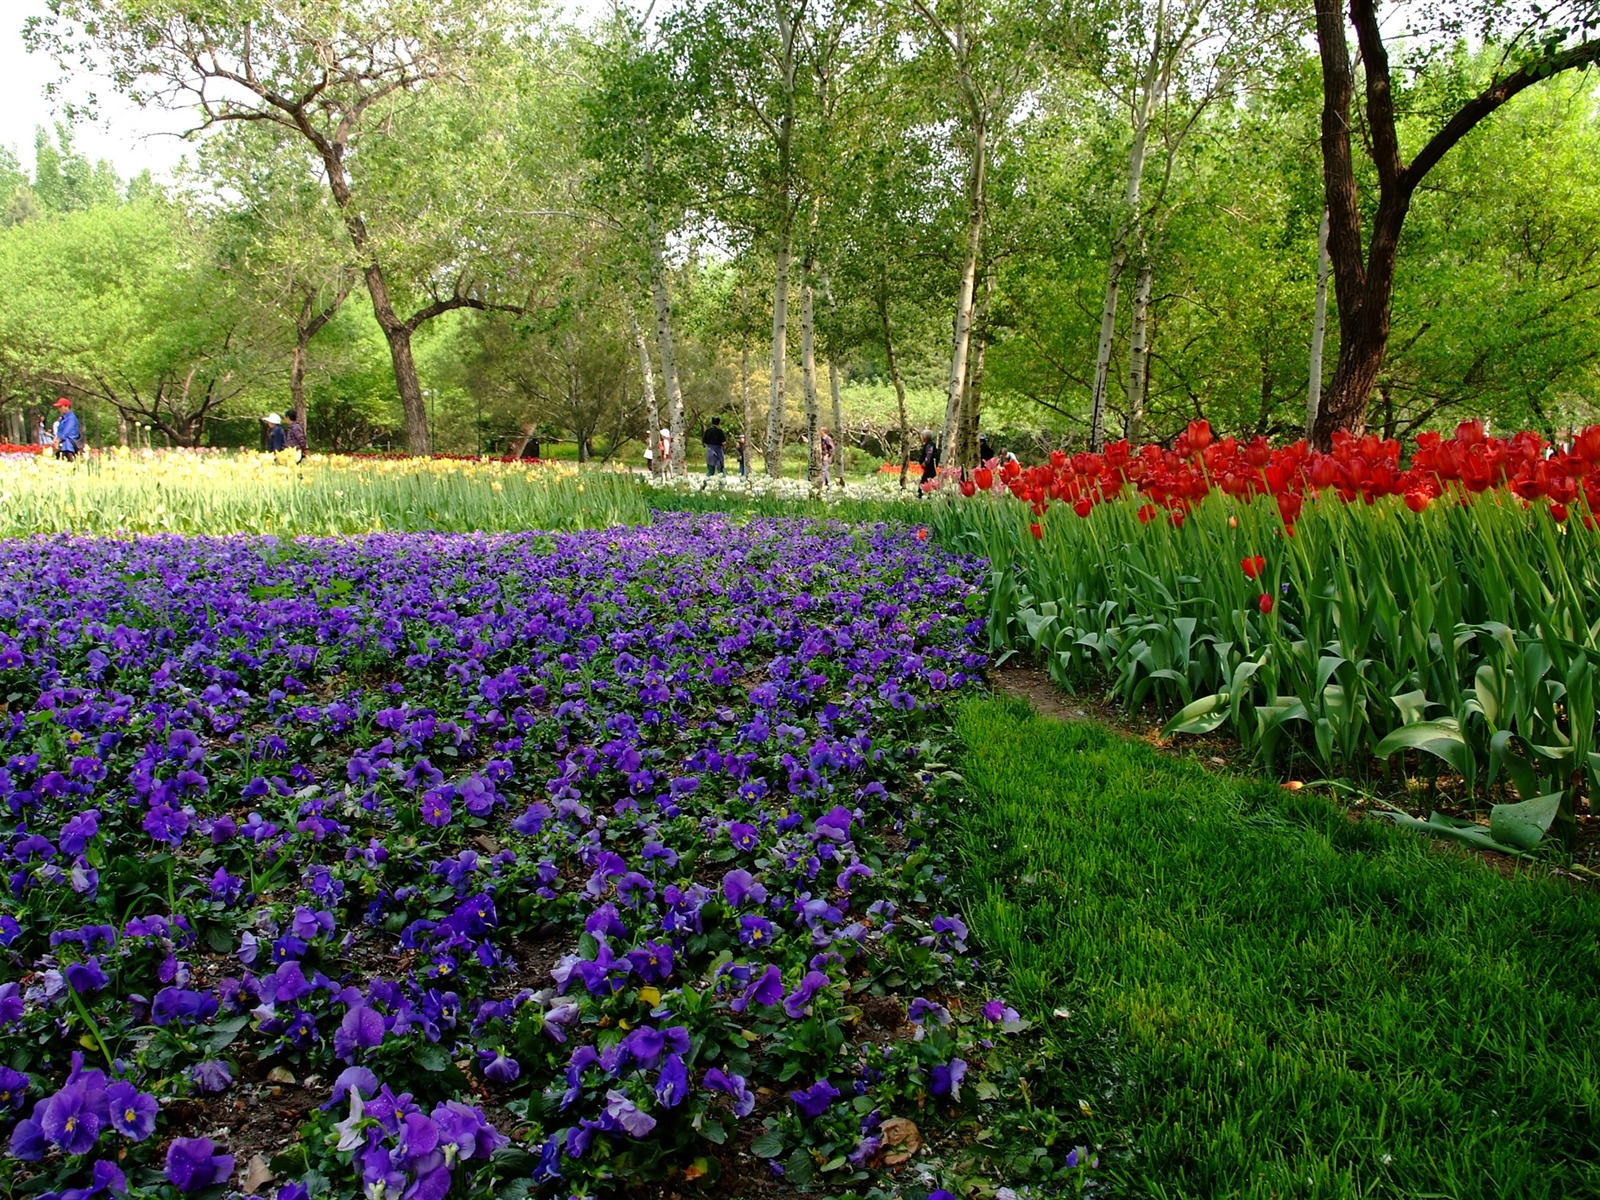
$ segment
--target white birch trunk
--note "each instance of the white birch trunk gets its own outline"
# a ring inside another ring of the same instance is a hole
[[[974,318],[976,273],[981,248],[987,147],[985,123],[981,117],[975,115],[972,129],[973,147],[968,176],[967,198],[968,208],[964,261],[957,306],[951,367],[948,381],[947,406],[940,450],[945,463],[956,453]]]
[[[1129,362],[1127,439],[1131,445],[1137,445],[1143,434],[1142,428],[1144,416],[1147,376],[1148,320],[1153,277],[1152,267],[1145,261],[1138,269],[1133,304]]]
[[[807,450],[807,478],[813,493],[820,494],[822,487],[822,474],[819,429],[820,417],[816,377],[814,322],[814,286],[808,264],[803,270],[801,290],[801,359]]]
[[[764,452],[767,473],[774,478],[781,476],[781,459],[785,414],[787,357],[787,314],[791,250],[786,229],[775,255],[775,269],[769,410]]]
[[[647,341],[634,313],[632,303],[625,305],[631,335],[635,343],[640,362],[642,399],[644,404],[647,426],[646,441],[651,450],[649,465],[652,475],[662,474],[665,465],[660,460],[659,431],[659,419],[652,367]]]
[[[749,362],[749,336],[746,331],[741,340],[740,373],[742,412],[741,434],[745,439],[745,452],[746,459],[754,451],[751,441],[751,428],[753,417],[749,384],[750,373]]]
[[[1121,275],[1127,263],[1129,241],[1136,234],[1140,221],[1140,198],[1149,127],[1154,107],[1161,60],[1164,13],[1164,4],[1158,7],[1149,61],[1133,108],[1133,138],[1129,155],[1123,221],[1114,238],[1100,328],[1090,419],[1090,450],[1097,453],[1104,447],[1105,415]]]
[[[904,386],[894,346],[888,308],[886,281],[880,269],[877,304],[887,365],[897,398],[901,451],[900,488],[905,489],[911,449],[910,432]]]
[[[835,444],[835,471],[840,489],[846,487],[844,467],[846,444],[839,375],[832,351],[827,359],[832,412],[833,432]],[[831,288],[829,273],[824,272],[822,278],[824,294],[836,329],[838,307]]]
[[[1319,262],[1310,357],[1305,429],[1307,440],[1313,438],[1319,410],[1322,379],[1322,364],[1327,318],[1328,281],[1330,266],[1330,259],[1328,242],[1330,216],[1325,206],[1319,229]]]
[[[745,437],[745,453],[747,458],[754,453],[752,434],[753,413],[750,392],[750,335],[748,327],[748,298],[746,288],[740,286],[742,324],[740,346],[740,381],[742,412],[741,434]]]
[[[658,347],[668,407],[668,427],[672,436],[670,472],[676,476],[684,473],[684,436],[682,395],[676,365],[671,319],[670,299],[666,282],[664,252],[660,239],[652,224],[651,231],[651,287],[655,312]]]

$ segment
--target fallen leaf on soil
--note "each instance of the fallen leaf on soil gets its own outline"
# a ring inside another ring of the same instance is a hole
[[[273,1083],[293,1085],[296,1081],[294,1075],[286,1068],[280,1066],[272,1068],[268,1073],[267,1080]]]
[[[882,1159],[886,1165],[895,1166],[905,1163],[922,1147],[921,1135],[915,1123],[906,1118],[891,1118],[882,1122],[879,1132],[885,1152]]]
[[[242,1187],[243,1192],[248,1195],[252,1195],[261,1188],[273,1181],[275,1177],[264,1158],[258,1154],[251,1158],[247,1166]]]

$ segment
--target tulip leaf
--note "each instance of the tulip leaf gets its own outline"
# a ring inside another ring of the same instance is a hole
[[[1391,697],[1391,701],[1399,711],[1402,725],[1411,725],[1419,723],[1424,719],[1428,702],[1426,694],[1423,690],[1413,690]]]
[[[1557,791],[1514,804],[1497,804],[1492,807],[1489,828],[1495,841],[1524,850],[1531,850],[1546,834],[1557,813],[1563,793]]]
[[[1209,733],[1222,725],[1228,719],[1229,692],[1220,692],[1199,699],[1186,706],[1169,722],[1162,729],[1163,736],[1180,733],[1195,734]]]
[[[1473,771],[1472,753],[1456,721],[1447,718],[1442,720],[1417,722],[1393,730],[1379,742],[1374,751],[1375,757],[1386,758],[1402,750],[1413,749],[1434,755],[1444,760],[1465,777],[1471,779]]]

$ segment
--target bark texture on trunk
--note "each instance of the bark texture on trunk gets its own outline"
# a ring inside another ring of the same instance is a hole
[[[1143,434],[1148,368],[1148,332],[1150,299],[1153,283],[1153,269],[1146,260],[1139,267],[1134,291],[1130,343],[1128,385],[1128,413],[1125,434],[1130,445],[1137,445]]]
[[[784,0],[774,0],[774,13],[779,32],[779,83],[783,101],[774,129],[774,142],[778,163],[777,179],[779,203],[777,242],[775,248],[773,326],[767,436],[764,447],[767,473],[774,478],[781,476],[786,394],[788,298],[796,204],[793,168],[793,138],[796,108],[796,75],[798,64],[799,20],[803,15],[803,6],[793,13],[785,8]]]
[[[1366,150],[1376,170],[1378,193],[1368,244],[1363,252],[1363,220],[1349,134],[1355,83],[1346,31],[1346,12],[1341,0],[1315,0],[1315,29],[1324,80],[1321,137],[1330,258],[1339,323],[1340,346],[1334,377],[1320,404],[1312,440],[1325,450],[1340,429],[1360,434],[1365,428],[1369,401],[1384,362],[1391,319],[1391,303],[1400,236],[1412,197],[1420,181],[1468,132],[1521,91],[1555,75],[1600,60],[1600,38],[1545,51],[1510,74],[1496,79],[1462,104],[1407,165],[1402,159],[1388,55],[1382,36],[1376,0],[1348,0],[1348,17],[1356,33],[1363,70]]]
[[[842,406],[840,380],[834,353],[830,350],[827,361],[835,448],[835,473],[841,490],[846,486],[844,467],[846,441]],[[829,274],[825,271],[822,275],[822,284],[830,315],[836,328],[837,322],[838,306],[832,291]]]
[[[670,472],[675,475],[684,474],[685,464],[683,400],[677,368],[672,327],[670,297],[666,280],[664,251],[659,236],[651,229],[651,288],[656,321],[657,342],[668,409],[668,426],[671,436]]]
[[[390,352],[392,367],[406,425],[408,450],[414,455],[428,455],[432,451],[431,430],[411,347],[412,324],[400,318],[394,307],[384,269],[372,253],[371,241],[363,218],[355,206],[341,147],[331,146],[323,147],[323,159],[332,194],[343,216],[352,245],[358,255],[366,259],[363,274],[376,319]]]
[[[905,389],[896,354],[888,308],[887,283],[885,276],[880,272],[877,294],[877,307],[888,369],[896,395],[901,446],[900,486],[903,490],[906,484],[911,446],[911,439],[906,402]]]
[[[347,284],[340,286],[329,304],[317,308],[315,294],[308,293],[305,297],[296,319],[296,343],[292,353],[290,383],[292,412],[305,429],[308,416],[305,392],[305,374],[310,341],[333,319],[348,296],[351,287]]]
[[[1322,386],[1323,358],[1327,321],[1328,278],[1330,269],[1328,244],[1329,228],[1329,212],[1325,205],[1319,228],[1318,272],[1315,299],[1313,328],[1309,357],[1309,375],[1306,412],[1305,435],[1308,440],[1315,436]]]
[[[659,416],[654,381],[654,374],[647,341],[635,315],[631,301],[625,305],[629,329],[639,357],[641,377],[641,391],[647,425],[646,444],[651,450],[649,466],[652,475],[661,475],[665,466],[660,460],[659,427]]]
[[[765,465],[768,475],[774,478],[781,476],[781,460],[785,419],[787,356],[787,316],[791,249],[789,229],[784,228],[775,257],[771,367],[768,420],[764,448]]]
[[[976,297],[976,277],[982,243],[983,213],[987,164],[987,132],[983,114],[974,106],[971,131],[973,141],[966,188],[967,220],[964,242],[963,266],[954,327],[954,340],[948,386],[947,405],[940,449],[947,462],[957,456],[957,444],[973,326]]]
[[[814,325],[814,287],[810,264],[806,263],[802,268],[801,298],[801,359],[807,451],[807,478],[813,492],[820,493],[823,482],[819,432],[820,419],[816,372]]]
[[[1130,241],[1138,240],[1141,221],[1140,200],[1149,129],[1154,108],[1163,46],[1164,6],[1159,9],[1148,63],[1133,108],[1133,137],[1129,152],[1122,221],[1114,237],[1102,310],[1091,402],[1090,427],[1090,451],[1099,453],[1105,442],[1106,411],[1121,278],[1128,259]]]
[[[753,430],[753,414],[750,391],[750,337],[747,321],[741,332],[740,359],[740,381],[742,412],[741,432],[745,439],[747,458],[754,453]],[[743,317],[748,318],[748,305],[746,291],[741,286],[741,308]]]

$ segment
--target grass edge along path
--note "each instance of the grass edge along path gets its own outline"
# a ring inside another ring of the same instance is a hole
[[[1016,698],[971,700],[957,717],[966,802],[957,810],[959,852],[969,884],[966,913],[1024,1015],[1046,1024],[1059,1057],[1055,1094],[1033,1100],[1086,1114],[1078,1140],[1101,1143],[1098,1178],[1111,1194],[1162,1197],[1574,1197],[1600,1194],[1600,897],[1534,873],[1506,880],[1460,854],[1438,852],[1414,834],[1348,818],[1324,800],[1174,759],[1094,724],[1045,720]]]

